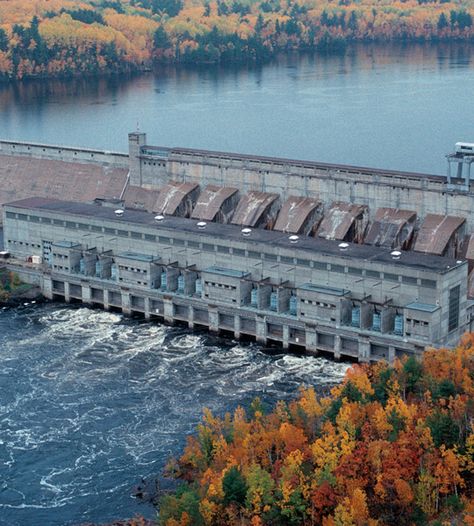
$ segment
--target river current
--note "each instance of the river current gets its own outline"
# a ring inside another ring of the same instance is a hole
[[[138,512],[153,518],[154,512],[151,506],[139,503],[131,497],[132,489],[143,478],[151,480],[160,474],[168,458],[179,453],[184,445],[186,435],[193,432],[205,405],[220,415],[240,404],[247,406],[256,395],[270,405],[278,398],[286,399],[295,395],[300,384],[310,384],[322,387],[340,381],[348,365],[319,358],[265,353],[258,345],[226,340],[203,333],[192,334],[185,329],[125,318],[121,315],[82,307],[71,307],[59,304],[43,304],[0,310],[0,526],[59,526],[129,517]]]

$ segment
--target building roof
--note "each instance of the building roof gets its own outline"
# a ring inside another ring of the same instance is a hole
[[[79,243],[66,240],[62,240],[52,243],[52,247],[53,246],[64,248],[72,248],[80,245]]]
[[[250,191],[242,197],[239,202],[232,218],[231,224],[252,227],[258,225],[261,220],[268,211],[273,203],[279,198],[278,194],[254,191]]]
[[[203,231],[198,230],[196,220],[184,218],[168,216],[158,223],[154,219],[154,215],[144,211],[127,209],[121,217],[116,216],[112,207],[42,198],[29,198],[4,205],[7,207],[45,213],[50,212],[62,217],[67,215],[96,220],[113,222],[120,228],[137,226],[158,231],[169,231],[170,235],[183,235],[190,239],[199,239],[201,234],[215,238],[216,242],[238,241],[246,244],[249,249],[261,249],[261,243],[282,248],[289,249],[299,256],[315,257],[334,256],[349,261],[354,260],[364,260],[367,265],[374,263],[392,267],[407,267],[435,273],[444,273],[459,265],[455,259],[436,255],[415,253],[410,251],[402,251],[399,259],[393,260],[389,249],[366,245],[348,243],[348,247],[341,251],[338,242],[319,238],[301,236],[296,244],[291,243],[288,234],[264,229],[252,229],[250,237],[242,237],[241,226],[215,223],[208,223]]]
[[[421,226],[415,243],[414,250],[420,252],[441,255],[443,254],[451,238],[455,233],[465,222],[465,218],[460,217],[435,214],[427,214]]]
[[[155,204],[155,208],[153,211],[160,214],[169,215],[174,215],[177,211],[179,207],[188,196],[200,186],[195,183],[171,183],[164,186],[160,189],[158,197]]]
[[[438,305],[427,304],[418,302],[413,302],[411,303],[406,305],[406,309],[416,310],[430,313],[434,312],[440,308]]]
[[[367,210],[367,206],[343,202],[334,202],[324,216],[318,231],[318,236],[326,239],[337,240],[344,240],[355,220],[363,213]]]
[[[298,287],[301,289],[313,292],[316,292],[334,296],[344,296],[350,294],[350,290],[333,287],[331,287],[309,283],[306,283]]]
[[[128,170],[124,168],[116,168],[101,164],[70,162],[36,158],[24,156],[0,155],[0,204],[19,199],[35,196],[41,196],[61,199],[65,197],[72,201],[92,201],[97,197],[120,197],[126,181]]]
[[[322,206],[321,201],[313,198],[306,197],[290,196],[285,202],[281,208],[275,224],[273,228],[275,230],[296,234],[301,232],[306,222],[315,210]]]
[[[212,185],[208,185],[201,193],[198,198],[195,206],[191,215],[191,218],[209,221],[213,221],[226,200],[238,193],[238,189],[230,187],[223,187]]]
[[[158,256],[151,255],[132,252],[124,252],[117,254],[117,257],[121,258],[134,260],[144,262],[151,262],[156,261],[160,259]]]
[[[213,266],[202,270],[205,272],[213,274],[222,275],[227,277],[238,278],[242,278],[249,275],[251,273],[243,271],[228,268]]]

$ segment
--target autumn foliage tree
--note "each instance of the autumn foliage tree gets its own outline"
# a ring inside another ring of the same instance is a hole
[[[242,407],[220,419],[207,410],[195,436],[190,437],[181,459],[170,463],[169,473],[183,482],[176,494],[166,496],[160,504],[160,521],[163,526],[182,524],[207,525],[283,526],[290,525],[361,526],[445,524],[474,525],[474,335],[469,335],[453,350],[434,350],[426,352],[420,362],[411,357],[399,360],[391,367],[384,363],[355,366],[349,370],[343,382],[332,389],[330,397],[318,397],[312,387],[302,388],[297,399],[289,403],[279,402],[273,411],[265,414],[258,400],[253,403],[248,417]]]
[[[453,39],[471,40],[474,34],[473,18],[474,0],[429,0],[381,1],[377,0],[98,0],[0,0],[0,79],[34,76],[57,76],[126,71],[151,66],[153,62],[224,62],[265,59],[281,51],[298,49],[343,50],[354,41],[427,41]]]

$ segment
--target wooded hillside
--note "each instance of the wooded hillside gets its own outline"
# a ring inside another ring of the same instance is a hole
[[[456,350],[434,350],[426,353],[421,364],[413,358],[397,361],[393,368],[384,363],[371,366],[355,366],[349,370],[343,382],[332,390],[331,396],[319,398],[311,387],[302,389],[298,399],[288,404],[280,401],[272,412],[266,413],[257,399],[247,414],[242,407],[220,419],[206,411],[196,436],[191,437],[179,461],[170,463],[169,473],[185,482],[175,494],[164,497],[161,504],[160,521],[163,526],[278,526],[301,525],[343,526],[474,525],[474,335],[469,335]]]
[[[88,0],[0,0],[0,79],[83,74],[132,70],[150,67],[154,61],[203,62],[261,60],[279,51],[294,49],[342,49],[353,41],[392,40],[473,39],[474,0],[412,0],[402,1],[380,0]]]

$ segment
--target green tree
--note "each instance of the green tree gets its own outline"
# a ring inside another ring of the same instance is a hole
[[[245,478],[237,467],[233,466],[224,474],[222,485],[224,493],[224,497],[223,501],[226,506],[231,503],[235,503],[240,505],[244,505],[247,493],[247,486]]]
[[[0,30],[0,51],[7,51],[8,47],[8,38],[6,32],[1,27]]]
[[[457,444],[459,439],[460,431],[459,427],[453,419],[449,415],[438,412],[427,418],[427,424],[430,429],[433,440],[436,447],[439,447],[444,444],[448,448],[450,448]]]

